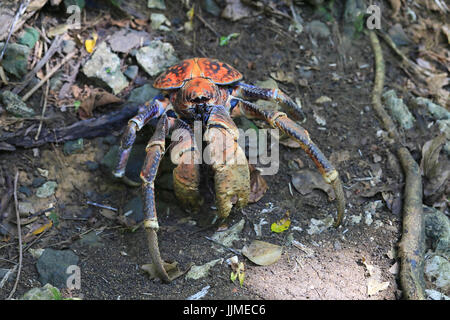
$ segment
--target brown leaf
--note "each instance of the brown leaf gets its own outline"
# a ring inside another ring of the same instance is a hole
[[[79,115],[82,120],[87,119],[93,117],[93,111],[96,107],[103,106],[109,104],[115,103],[122,102],[122,100],[114,95],[102,89],[98,88],[92,89],[86,86],[83,91],[83,92],[79,94],[78,99],[82,101],[79,110]]]
[[[314,170],[306,169],[298,171],[292,176],[291,181],[292,184],[297,191],[303,195],[311,193],[314,189],[318,189],[322,190],[327,193],[330,200],[335,200],[335,195],[333,189],[330,185],[325,182],[322,176],[318,171]]]
[[[260,200],[268,189],[268,186],[265,180],[261,175],[259,171],[252,165],[249,165],[250,173],[250,193],[248,202],[250,203],[254,203]]]

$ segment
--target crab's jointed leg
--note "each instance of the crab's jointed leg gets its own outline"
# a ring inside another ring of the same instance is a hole
[[[124,176],[126,167],[131,150],[136,138],[136,132],[140,130],[149,121],[153,118],[155,118],[162,114],[169,103],[169,99],[160,100],[159,97],[155,97],[151,104],[142,106],[138,114],[128,121],[128,125],[125,131],[122,136],[121,143],[119,150],[118,162],[114,171],[112,172],[115,177],[121,178]]]
[[[165,139],[171,127],[176,119],[168,118],[166,114],[163,114],[157,124],[155,131],[146,148],[146,157],[140,176],[143,182],[142,186],[143,200],[143,209],[144,219],[143,223],[147,234],[150,252],[154,265],[159,276],[164,282],[170,282],[171,280],[164,268],[164,264],[160,256],[156,232],[159,228],[157,217],[155,202],[154,186],[154,182],[158,171],[159,165],[165,152]]]
[[[336,228],[340,224],[344,214],[345,208],[345,199],[343,191],[342,184],[337,171],[311,139],[308,133],[305,129],[289,118],[282,112],[278,112],[261,110],[257,105],[247,101],[239,99],[237,106],[233,109],[232,116],[245,116],[251,119],[251,118],[264,120],[270,124],[273,128],[277,128],[299,143],[301,147],[310,157],[314,162],[321,173],[325,181],[333,187],[336,196],[338,213],[335,223]]]
[[[212,107],[206,126],[207,128],[204,137],[208,144],[205,150],[205,161],[210,163],[214,171],[214,176],[216,199],[216,203],[219,218],[226,218],[229,214],[234,203],[239,207],[245,206],[248,203],[250,179],[248,164],[245,154],[238,144],[239,131],[230,116],[223,106],[218,105]]]
[[[240,81],[235,87],[235,89],[232,94],[244,99],[248,99],[252,100],[257,99],[261,99],[278,103],[290,116],[296,120],[302,120],[307,119],[301,108],[287,95],[284,92],[277,88],[273,89],[262,88],[244,83]]]
[[[172,135],[173,146],[171,152],[171,162],[177,165],[173,172],[174,191],[177,198],[182,203],[182,207],[191,209],[193,212],[197,212],[203,203],[203,200],[199,193],[201,155],[196,144],[192,129],[183,121],[177,118],[176,128],[173,130]]]

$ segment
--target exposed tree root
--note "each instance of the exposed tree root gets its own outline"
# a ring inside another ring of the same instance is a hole
[[[401,240],[399,244],[399,254],[401,262],[400,277],[400,281],[404,298],[411,300],[422,300],[426,298],[424,281],[423,277],[424,261],[423,257],[425,244],[425,233],[422,202],[422,180],[418,164],[415,162],[407,148],[400,144],[400,137],[396,128],[392,120],[381,103],[381,94],[384,86],[385,68],[381,47],[375,32],[369,31],[370,40],[375,56],[375,81],[372,96],[372,100],[373,106],[385,129],[394,141],[391,147],[396,152],[406,176],[405,187],[405,195],[403,211],[403,232]]]

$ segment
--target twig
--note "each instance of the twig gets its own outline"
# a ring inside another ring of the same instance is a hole
[[[206,21],[203,17],[198,14],[195,14],[195,17],[199,19],[210,31],[212,31],[217,38],[220,38],[220,34]]]
[[[406,175],[405,192],[405,198],[403,210],[403,229],[402,238],[399,245],[399,255],[401,259],[400,282],[403,290],[404,298],[411,300],[425,300],[425,289],[423,277],[424,268],[423,264],[423,260],[425,232],[423,215],[422,198],[422,183],[421,176],[418,164],[415,162],[407,148],[399,145],[399,135],[391,119],[382,106],[380,96],[382,92],[384,84],[385,70],[381,47],[375,32],[369,31],[370,40],[375,56],[375,65],[376,69],[372,100],[374,109],[382,121],[383,125],[390,135],[394,140],[392,147],[396,152],[401,164]]]
[[[87,201],[86,203],[90,205],[106,209],[117,212],[118,210],[118,209],[105,205],[96,203],[91,201]]]
[[[17,187],[19,175],[19,171],[17,170],[15,175],[14,184],[14,196],[15,208],[17,223],[17,227],[19,243],[19,260],[18,264],[19,266],[18,268],[16,280],[12,289],[7,299],[8,301],[12,297],[16,290],[17,286],[20,276],[22,265],[22,243],[21,230],[20,217],[18,207],[17,191]]]
[[[43,106],[41,116],[43,119],[46,111],[48,95],[50,86],[50,82],[48,81],[47,80],[46,90],[45,88]],[[35,137],[35,140],[38,140],[42,127],[43,123],[43,120],[41,120],[39,124],[38,130]],[[46,71],[48,74],[49,69],[49,65],[47,61],[46,66]],[[48,51],[46,42],[44,44],[45,50]]]
[[[63,60],[48,73],[46,75],[43,79],[26,94],[24,96],[22,99],[24,102],[38,89],[52,76],[68,61],[78,52],[76,51],[72,51],[74,52],[69,53]]]

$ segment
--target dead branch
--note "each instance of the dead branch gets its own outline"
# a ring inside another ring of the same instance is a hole
[[[424,286],[423,273],[423,258],[425,243],[425,233],[422,204],[422,180],[418,164],[415,162],[407,148],[400,145],[399,140],[399,135],[392,120],[383,107],[381,103],[381,94],[384,86],[385,68],[381,47],[379,41],[375,32],[369,31],[370,40],[375,56],[375,82],[372,95],[372,102],[375,110],[383,125],[390,135],[394,140],[392,147],[396,152],[406,176],[405,187],[405,198],[403,210],[403,231],[402,238],[399,245],[399,254],[401,261],[400,280],[403,291],[404,297],[409,300],[422,300],[426,299]]]
[[[93,138],[110,134],[114,130],[122,129],[129,119],[135,115],[138,110],[138,106],[134,104],[126,105],[118,111],[95,118],[79,121],[67,127],[55,129],[51,129],[43,128],[38,140],[33,139],[38,129],[31,130],[26,134],[27,129],[22,129],[12,133],[8,133],[0,134],[0,143],[3,142],[17,147],[30,148],[37,147],[49,143],[59,143],[80,138]]]

